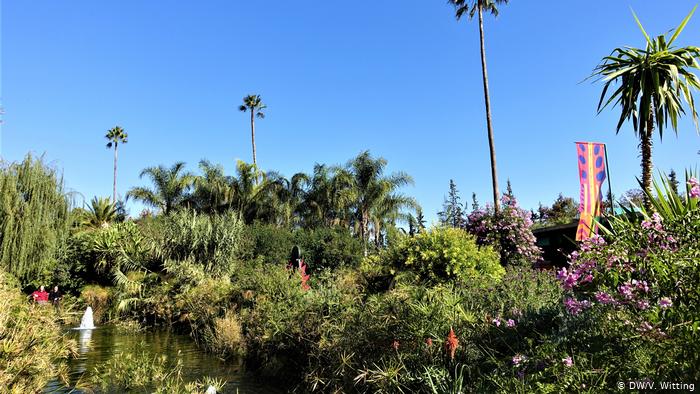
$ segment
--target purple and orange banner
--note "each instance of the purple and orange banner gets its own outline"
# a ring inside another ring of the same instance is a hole
[[[580,207],[579,205],[580,218],[577,230],[576,240],[580,241],[591,237],[593,233],[597,233],[597,229],[595,225],[595,218],[601,215],[602,194],[601,189],[603,183],[606,178],[606,168],[605,145],[601,143],[580,142],[576,142],[578,158],[578,164],[580,184]]]

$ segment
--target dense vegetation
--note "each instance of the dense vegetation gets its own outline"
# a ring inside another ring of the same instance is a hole
[[[625,215],[605,217],[602,233],[584,241],[556,273],[533,269],[541,258],[531,230],[534,225],[568,224],[577,217],[575,200],[560,195],[551,206],[529,211],[520,208],[509,181],[502,196],[498,188],[483,31],[483,12],[496,15],[506,0],[452,1],[457,18],[478,16],[494,203],[481,207],[473,194],[470,214],[452,180],[436,226],[427,226],[420,206],[401,189],[414,181],[407,173],[387,173],[387,161],[364,151],[343,165],[316,164],[311,174],[298,173],[288,178],[274,171],[262,172],[256,164],[255,121],[266,108],[259,95],[246,96],[240,110],[250,114],[253,165],[239,160],[234,174],[226,175],[222,166],[201,160],[198,173],[189,172],[184,162],[145,168],[141,173],[152,185],[133,187],[127,195],[151,207],[136,218],[129,217],[123,201],[116,201],[117,145],[127,143],[127,134],[119,126],[107,132],[108,148],[114,148],[113,199],[96,197],[83,207],[75,207],[57,172],[37,158],[0,166],[0,386],[11,392],[36,392],[52,377],[61,376],[74,345],[61,334],[58,322],[71,316],[29,304],[20,290],[57,283],[66,291],[65,308],[92,306],[96,321],[140,329],[163,326],[189,334],[202,348],[226,358],[243,358],[247,369],[301,392],[602,392],[619,389],[618,381],[694,382],[700,380],[700,289],[700,182],[689,172],[682,184],[674,173],[653,184],[651,177],[651,144],[654,130],[675,129],[686,108],[697,119],[691,91],[700,85],[691,68],[698,68],[696,47],[672,48],[690,16],[670,36],[646,37],[646,49],[618,48],[594,71],[605,83],[598,109],[617,104],[622,110],[617,130],[630,118],[640,139],[642,162],[641,190],[623,204]],[[105,390],[155,389],[159,392],[199,392],[210,384],[219,387],[222,381],[183,382],[180,363],[145,352],[115,355],[86,376],[81,384]]]
[[[199,175],[187,174],[191,181],[170,204],[162,204],[160,213],[125,220],[110,199],[93,199],[88,207],[69,210],[68,201],[53,170],[29,157],[22,167],[33,169],[32,179],[52,179],[51,194],[61,209],[47,229],[66,229],[49,250],[42,271],[95,310],[95,318],[104,323],[117,319],[136,327],[164,326],[190,334],[202,347],[223,357],[243,357],[248,369],[300,391],[445,392],[474,391],[515,391],[608,390],[616,381],[642,378],[687,380],[698,379],[698,289],[700,252],[696,241],[700,235],[699,185],[688,173],[684,191],[664,176],[650,196],[656,214],[642,209],[623,218],[612,218],[603,236],[592,238],[570,257],[570,264],[555,275],[529,268],[540,258],[531,229],[531,213],[518,207],[512,191],[503,196],[500,212],[474,204],[459,226],[445,225],[405,232],[392,225],[403,213],[397,208],[382,228],[369,221],[371,239],[361,233],[363,205],[372,193],[349,192],[345,208],[326,215],[309,214],[310,201],[320,201],[318,185],[298,189],[296,204],[279,198],[282,188],[270,187],[270,175],[262,177],[257,185],[244,182],[246,171],[227,179],[230,189],[220,195]],[[16,285],[2,287],[8,294],[3,317],[10,332],[9,343],[20,351],[27,341],[47,342],[40,352],[53,369],[13,383],[17,388],[39,384],[57,373],[69,350],[54,317],[23,302]],[[183,382],[177,372],[178,364],[146,353],[116,356],[82,382],[97,387],[128,387],[132,384],[153,385],[181,392],[201,390],[203,382]],[[8,380],[19,359],[4,354],[0,359]],[[255,203],[264,216],[247,218],[237,208]],[[166,188],[186,175],[164,168]],[[26,325],[38,318],[51,329],[35,333]],[[300,247],[303,264],[288,264],[293,246]],[[334,173],[354,177],[352,164]],[[371,178],[401,197],[381,176]],[[5,168],[3,178],[18,171],[17,165]],[[370,205],[371,218],[383,205]],[[25,234],[25,243],[43,232]],[[47,194],[35,193],[26,204]]]

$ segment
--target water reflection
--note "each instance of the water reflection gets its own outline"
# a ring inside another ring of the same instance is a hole
[[[124,331],[108,326],[103,326],[93,330],[70,330],[66,332],[78,341],[79,355],[69,362],[69,382],[71,386],[75,385],[84,374],[90,373],[99,365],[107,361],[114,354],[120,352],[137,352],[146,350],[153,354],[164,355],[173,361],[179,357],[182,362],[183,377],[185,381],[193,381],[207,376],[225,381],[224,393],[281,393],[285,391],[278,388],[266,385],[243,373],[241,361],[233,360],[224,361],[212,355],[199,350],[191,339],[187,336],[164,330],[143,332]],[[44,389],[44,393],[81,393],[81,391],[65,387],[57,381],[53,381]]]
[[[80,354],[84,354],[88,352],[89,349],[91,344],[92,332],[94,330],[80,330],[79,339],[79,350]]]

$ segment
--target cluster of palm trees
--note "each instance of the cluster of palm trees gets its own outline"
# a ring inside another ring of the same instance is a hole
[[[409,221],[410,212],[418,207],[416,201],[400,192],[400,188],[414,182],[408,174],[401,172],[386,174],[387,160],[373,156],[367,151],[363,151],[344,166],[330,166],[316,163],[312,174],[298,173],[288,178],[275,171],[262,172],[256,165],[238,161],[234,175],[225,174],[223,167],[204,160],[199,163],[200,174],[196,175],[185,170],[185,163],[179,162],[169,167],[164,166],[150,167],[143,170],[140,176],[150,178],[152,187],[134,187],[128,193],[129,197],[140,201],[166,215],[178,209],[191,209],[204,213],[219,213],[231,210],[238,212],[246,223],[260,222],[290,228],[301,227],[344,226],[352,230],[366,245],[371,242],[378,246],[385,244],[387,231],[401,221]]]

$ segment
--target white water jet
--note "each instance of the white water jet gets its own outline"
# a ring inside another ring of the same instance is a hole
[[[82,318],[80,327],[79,327],[75,329],[84,330],[88,330],[95,329],[93,318],[93,313],[92,309],[89,305],[86,309]]]

